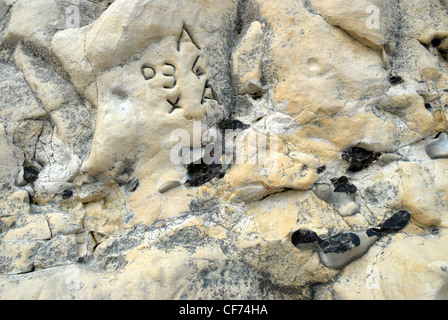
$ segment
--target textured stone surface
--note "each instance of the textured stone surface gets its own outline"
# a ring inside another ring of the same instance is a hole
[[[448,61],[448,4],[438,0],[299,0],[213,0],[209,1],[85,0],[0,0],[0,299],[444,299],[448,299],[448,251],[446,247],[448,220]],[[339,264],[307,246],[294,246],[291,237],[296,230],[311,230],[334,247],[348,246],[356,252]],[[382,225],[402,209],[412,214],[407,224],[357,247],[357,239],[366,240],[366,232]],[[209,144],[223,145],[217,164],[176,163],[171,159],[173,149],[191,154],[190,161],[206,158]],[[255,151],[263,140],[270,141],[260,149],[267,154],[278,150],[277,157],[262,158]],[[232,128],[236,136],[215,141],[216,134]],[[190,134],[187,139],[177,139],[176,131]]]

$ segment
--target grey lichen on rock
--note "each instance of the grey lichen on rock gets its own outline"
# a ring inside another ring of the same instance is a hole
[[[113,1],[63,0],[0,0],[0,299],[228,299],[447,299],[448,155],[448,15],[446,1],[382,0],[208,0],[117,0]]]

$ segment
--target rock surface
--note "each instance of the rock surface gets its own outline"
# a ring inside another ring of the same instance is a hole
[[[0,299],[448,299],[448,135],[448,4],[444,0],[387,0],[271,0],[152,1],[140,0],[0,0]],[[295,247],[291,239],[296,230],[313,230],[305,238],[313,242],[324,239],[330,247],[357,249],[337,263],[311,245]],[[410,221],[396,229],[389,219],[397,212],[410,212]],[[379,226],[395,230],[372,238],[365,234]]]

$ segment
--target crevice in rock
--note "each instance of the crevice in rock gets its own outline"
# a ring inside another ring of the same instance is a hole
[[[376,48],[374,48],[361,41],[361,40],[349,32],[349,31],[338,25],[334,25],[330,23],[327,21],[332,27],[337,28],[337,29],[342,31],[349,37],[358,43],[359,43],[365,47],[366,48],[373,51],[377,52],[377,54],[380,54],[380,49]]]
[[[34,151],[32,160],[34,161],[36,160],[37,146],[40,141],[41,138],[44,131],[44,125],[43,125],[40,132],[39,133],[37,137],[36,142],[34,147]],[[50,122],[51,124],[51,119]]]
[[[21,272],[15,273],[13,274],[15,275],[23,275],[31,273],[35,271],[35,268],[34,263],[29,270]]]
[[[419,43],[424,47],[430,52],[435,55],[440,57],[443,61],[448,62],[448,51],[445,50],[439,47],[442,43],[442,40],[447,39],[448,39],[448,37],[439,37],[435,36],[429,43],[425,43],[419,40]]]
[[[44,214],[43,216],[47,224],[48,229],[50,233],[50,239],[53,239],[54,236],[53,235],[52,229],[51,229],[49,220],[48,219],[47,215]]]

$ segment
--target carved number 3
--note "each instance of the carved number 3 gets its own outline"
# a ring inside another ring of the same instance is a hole
[[[176,72],[176,68],[173,64],[165,63],[163,67],[163,71],[162,74],[163,76],[172,78],[172,84],[170,85],[165,85],[164,88],[167,89],[172,89],[176,87],[177,83]],[[142,74],[145,80],[150,80],[156,77],[156,70],[152,67],[148,65],[143,65],[142,70]]]

